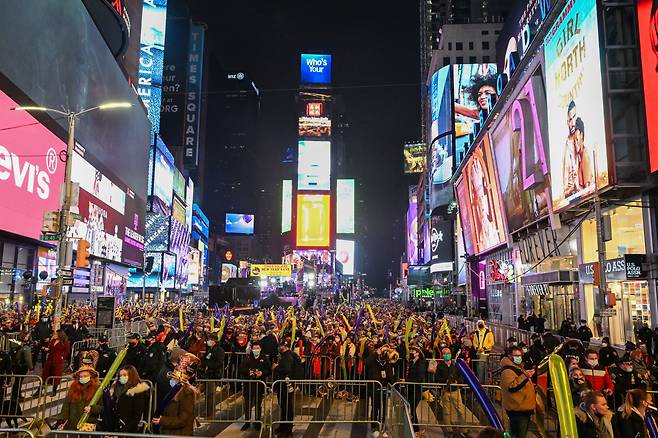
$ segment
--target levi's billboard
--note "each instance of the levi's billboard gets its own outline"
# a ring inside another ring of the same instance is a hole
[[[65,164],[59,160],[60,151],[66,150],[66,145],[26,111],[12,111],[18,104],[0,90],[0,198],[2,202],[0,209],[0,230],[38,239],[41,231],[44,212],[48,210],[59,210],[60,185],[64,180]]]

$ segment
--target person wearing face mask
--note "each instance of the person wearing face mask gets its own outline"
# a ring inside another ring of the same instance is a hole
[[[640,377],[634,367],[629,354],[625,354],[620,361],[619,366],[612,369],[611,376],[614,382],[614,406],[621,406],[624,401],[627,391],[638,388],[646,389]]]
[[[603,367],[598,361],[599,357],[597,352],[591,349],[586,351],[586,358],[585,363],[581,368],[586,379],[591,384],[593,391],[601,391],[607,396],[613,395],[614,389],[614,385],[607,368]]]
[[[99,354],[98,361],[96,365],[96,369],[99,373],[99,377],[103,378],[107,373],[110,367],[116,358],[116,352],[108,347],[108,339],[105,335],[101,335],[98,340],[98,346],[97,350]]]
[[[149,332],[146,338],[146,342],[147,346],[142,356],[139,371],[142,378],[153,382],[157,381],[158,374],[165,361],[166,351],[166,346],[157,340],[157,332]]]
[[[569,381],[572,398],[574,405],[580,404],[582,397],[586,392],[591,391],[591,387],[585,378],[582,372],[579,367],[573,367],[569,372]]]
[[[366,370],[365,373],[366,380],[378,381],[381,385],[374,385],[368,386],[367,390],[368,398],[372,398],[372,410],[371,414],[373,435],[376,438],[380,436],[379,426],[377,422],[383,424],[385,420],[386,408],[385,389],[390,384],[395,383],[396,379],[393,366],[387,361],[381,343],[374,344],[374,352],[367,357],[365,365]],[[382,401],[384,405],[382,410]]]
[[[488,371],[488,356],[493,349],[495,344],[494,334],[486,326],[483,320],[479,320],[477,323],[477,330],[474,331],[472,337],[473,341],[473,345],[477,353],[476,357],[477,361],[473,363],[473,371],[477,376],[479,381],[483,382]]]
[[[105,430],[126,433],[143,433],[143,428],[140,427],[140,423],[145,412],[148,406],[149,385],[141,381],[137,371],[133,366],[129,365],[120,369],[118,378],[112,387],[113,425],[102,428]]]
[[[145,348],[141,341],[141,336],[137,333],[133,332],[128,335],[128,349],[124,360],[122,365],[130,365],[134,366],[138,371],[141,365],[143,357],[145,353]]]
[[[616,349],[610,346],[609,337],[603,337],[602,340],[601,347],[599,350],[599,362],[602,366],[607,367],[612,367],[616,364],[619,359]]]
[[[437,382],[446,386],[441,395],[441,404],[443,407],[443,422],[446,424],[466,424],[466,410],[461,396],[460,387],[451,385],[460,383],[460,376],[455,364],[455,361],[449,348],[445,347],[441,350],[441,360],[438,361],[436,373],[437,377]]]
[[[294,397],[295,389],[293,384],[288,381],[303,377],[303,370],[300,358],[296,353],[289,348],[291,342],[290,338],[285,338],[280,343],[278,361],[273,364],[273,378],[275,382],[273,389],[279,403],[280,411],[280,420],[283,421],[275,431],[277,437],[292,437],[294,413]]]
[[[189,353],[186,353],[179,358],[179,362],[175,369],[168,374],[169,382],[169,389],[165,397],[175,388],[179,387],[172,399],[163,407],[161,415],[152,419],[152,423],[159,427],[159,433],[162,435],[177,436],[192,436],[194,433],[194,426],[196,418],[194,410],[199,391],[189,382],[195,378],[196,370],[200,362],[197,357]]]
[[[529,348],[528,353],[534,367],[538,366],[543,360],[547,355],[548,353],[544,345],[543,346],[541,335],[537,334],[533,334],[531,337],[532,344]]]
[[[73,375],[73,379],[71,383],[65,399],[62,408],[57,424],[57,428],[61,430],[77,430],[77,424],[84,413],[89,413],[87,423],[96,424],[99,416],[103,411],[103,403],[98,403],[93,406],[89,406],[91,399],[100,385],[98,378],[98,373],[91,367],[87,365],[82,365]]]
[[[262,349],[259,343],[255,343],[252,347],[251,354],[246,357],[242,362],[239,369],[239,377],[244,380],[265,381],[271,373],[271,363],[265,356],[261,354]],[[255,429],[260,429],[260,420],[262,417],[262,403],[264,396],[264,388],[262,384],[254,383],[246,383],[243,387],[243,392],[245,403],[245,423],[240,430],[246,431],[252,426],[252,408],[255,408],[255,412],[253,425]]]
[[[169,373],[173,372],[178,365],[181,358],[186,355],[185,349],[175,348],[169,355],[169,357],[162,366],[157,377],[157,382],[152,382],[156,385],[157,391],[156,390],[157,401],[156,406],[161,402],[171,388],[170,385]]]
[[[647,412],[652,403],[651,395],[642,389],[634,389],[628,391],[625,397],[625,402],[620,410],[614,417],[612,422],[615,438],[648,438],[650,435],[645,419]]]
[[[580,326],[578,329],[577,334],[577,338],[581,340],[585,346],[586,347],[588,346],[590,341],[593,336],[593,334],[591,330],[588,326],[586,320],[581,320],[580,322]]]
[[[427,362],[424,357],[422,350],[417,347],[411,347],[410,363],[406,381],[414,384],[406,386],[406,397],[411,409],[411,415],[413,427],[415,432],[419,432],[418,424],[417,409],[422,397],[422,388],[421,384],[426,382],[426,378]]]
[[[591,391],[586,393],[583,400],[575,410],[576,424],[579,438],[611,438],[615,437],[612,425],[612,421],[613,413],[609,410],[606,398],[600,391]]]
[[[205,384],[206,402],[206,417],[213,419],[216,405],[215,394],[217,385],[213,380],[218,380],[222,378],[224,367],[225,353],[220,344],[217,333],[212,333],[208,335],[207,345],[207,349],[205,353],[201,358],[200,372],[204,379],[212,380]]]
[[[512,438],[525,438],[528,430],[530,419],[536,408],[536,398],[535,387],[531,380],[535,373],[535,369],[525,370],[521,367],[523,360],[523,354],[521,349],[517,347],[512,347],[501,361],[502,368],[500,385],[502,390],[502,404],[509,418],[510,430],[510,434]]]
[[[642,326],[637,332],[637,338],[640,342],[645,344],[647,346],[647,350],[650,354],[652,352],[653,336],[653,331],[649,328],[648,323],[644,322]]]

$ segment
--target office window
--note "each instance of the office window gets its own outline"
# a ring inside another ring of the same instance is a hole
[[[474,48],[474,44],[473,42],[469,42],[469,50],[473,50]]]
[[[490,57],[488,56],[483,56],[483,63],[489,63],[490,61]]]
[[[489,31],[487,30],[482,30],[481,33],[483,35],[489,35]]]
[[[456,57],[456,63],[459,64],[463,64],[464,62],[464,58],[460,56]]]
[[[476,56],[470,56],[469,59],[469,63],[473,64],[477,63],[477,59]]]
[[[445,65],[449,65],[451,61],[451,59],[448,55],[447,57],[443,57],[443,63],[444,67]]]
[[[448,42],[448,50],[451,51],[452,49],[452,43],[450,42]]]
[[[482,44],[482,49],[484,50],[488,50],[490,47],[489,41],[483,41]]]
[[[455,50],[459,51],[463,50],[463,43],[461,42],[456,42],[455,46]]]

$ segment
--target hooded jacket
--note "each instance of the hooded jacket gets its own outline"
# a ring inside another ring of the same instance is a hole
[[[491,352],[494,347],[495,340],[493,332],[485,325],[483,329],[477,328],[473,333],[473,345],[476,350],[484,350],[485,354]]]
[[[500,385],[502,390],[502,403],[503,407],[506,411],[517,412],[525,412],[530,413],[534,412],[536,405],[536,397],[534,384],[531,381],[525,374],[523,369],[513,363],[509,357],[504,357],[501,361],[502,368]]]

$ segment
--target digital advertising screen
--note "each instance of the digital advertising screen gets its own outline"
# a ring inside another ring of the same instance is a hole
[[[492,249],[502,244],[506,241],[505,225],[503,221],[499,193],[489,141],[486,135],[483,141],[477,145],[463,169],[462,174],[456,188],[460,212],[464,226],[469,225],[473,254],[478,254]],[[469,215],[464,215],[462,208],[467,211]],[[468,240],[465,245],[469,248]]]
[[[225,218],[225,233],[230,234],[245,234],[247,235],[254,234],[254,221],[255,223],[254,215],[246,214],[226,213]]]
[[[423,264],[428,263],[431,259],[431,251],[430,228],[430,221],[425,221],[423,228],[423,260],[422,258]]]
[[[435,72],[430,79],[430,100],[431,122],[429,144],[438,137],[452,131],[452,108],[453,104],[451,94],[451,66],[448,65]]]
[[[451,270],[454,259],[454,239],[453,222],[450,220],[445,220],[433,215],[430,219],[430,245],[431,261],[433,265],[437,263],[442,264],[449,263],[448,269],[441,269],[444,270]]]
[[[170,225],[169,216],[165,216],[157,213],[152,213],[150,212],[146,214],[145,225],[145,247],[148,252],[161,251],[167,251],[169,246],[169,231]]]
[[[61,140],[33,118],[28,112],[11,110],[19,105],[0,90],[0,196],[3,206],[3,214],[0,214],[0,229],[6,231],[39,240],[44,212],[59,210],[60,202],[60,184],[64,182],[65,164],[60,161],[58,154],[67,147]]]
[[[463,174],[457,178],[454,188],[456,200],[458,205],[459,218],[461,226],[460,229],[461,234],[460,236],[463,240],[464,249],[466,254],[471,255],[475,254],[475,245],[473,241],[472,228],[471,222],[472,224],[471,210],[469,200],[468,188]]]
[[[188,280],[188,285],[196,285],[200,284],[201,262],[201,254],[198,249],[190,248]]]
[[[176,255],[171,254],[166,252],[162,254],[161,283],[162,287],[169,288],[175,288],[175,280],[177,260]]]
[[[198,204],[194,203],[193,206],[192,227],[192,231],[197,233],[200,236],[207,240],[209,236],[209,220],[201,209]]]
[[[569,2],[560,15],[561,19],[549,31],[544,42],[548,120],[548,133],[550,156],[551,190],[554,211],[558,212],[581,201],[594,193],[596,186],[603,188],[609,184],[608,162],[605,130],[597,8],[596,0],[577,0]]]
[[[331,158],[331,143],[328,141],[298,141],[298,190],[330,190]]]
[[[151,288],[156,288],[160,287],[161,281],[162,259],[162,253],[158,252],[147,252],[144,258],[153,260],[152,269],[148,275],[144,274],[141,269],[133,268],[129,269],[130,274],[128,278],[128,282],[127,286],[131,288],[140,288],[144,287]]]
[[[336,184],[336,232],[340,234],[343,233],[347,234],[355,232],[355,181],[352,179],[337,179]]]
[[[539,70],[528,81],[505,112],[501,112],[491,130],[491,140],[501,192],[504,212],[511,233],[549,214],[550,192],[548,169],[546,157],[547,151],[546,100],[543,79]]]
[[[125,212],[125,194],[124,190],[91,164],[77,152],[74,151],[71,172],[71,181],[80,184],[80,189],[85,191],[104,203],[118,213],[123,215]]]
[[[186,217],[185,223],[189,233],[192,229],[192,223],[194,195],[194,184],[193,180],[188,178],[186,188],[186,194],[185,198],[186,204],[186,212],[185,219]]]
[[[331,84],[331,55],[325,54],[301,54],[301,83],[308,84]]]
[[[283,233],[291,231],[292,227],[292,207],[293,195],[292,180],[283,180],[282,185],[282,215],[281,232]]]
[[[649,148],[649,156],[650,172],[655,172],[658,168],[658,113],[653,106],[653,102],[658,93],[658,46],[656,43],[656,38],[658,2],[651,0],[638,0],[637,7],[637,12],[639,27],[639,38],[645,102],[645,109],[647,132]]]
[[[238,273],[238,269],[236,265],[224,263],[223,265],[222,263],[221,278],[221,283],[225,283],[231,278],[237,278]]]
[[[298,119],[298,133],[299,137],[327,137],[331,136],[331,120],[326,117],[309,117],[305,116]]]
[[[453,160],[450,152],[453,147],[453,134],[447,134],[435,140],[430,147],[430,182],[429,186],[430,198],[430,207],[433,209],[441,205],[446,205],[453,199],[452,188],[448,182],[452,176],[453,170]]]
[[[328,248],[331,243],[331,195],[301,194],[297,195],[296,226],[296,246],[300,248]]]
[[[305,115],[308,117],[322,117],[325,115],[324,108],[324,102],[305,102]]]
[[[169,250],[176,255],[176,267],[175,269],[176,287],[187,284],[188,263],[190,235],[185,224],[181,222],[173,216],[171,218]]]
[[[404,145],[403,153],[404,155],[404,174],[416,174],[424,172],[426,164],[427,147],[425,143],[408,143]]]
[[[122,260],[125,264],[136,267],[140,267],[143,265],[145,240],[145,202],[138,197],[131,188],[127,188],[126,198],[126,203],[123,226],[124,231],[123,236],[123,241]]]
[[[184,225],[186,224],[186,208],[184,204],[175,197],[172,204],[172,212],[171,216],[179,222]]]
[[[164,144],[158,137],[154,155],[151,206],[152,211],[162,214],[166,216],[171,214],[172,203],[174,182],[174,170],[175,170],[173,158]]]
[[[181,171],[174,167],[173,191],[181,200],[186,200],[186,182],[184,177]]]
[[[470,135],[474,133],[474,125],[480,122],[480,110],[489,111],[490,107],[489,95],[497,99],[496,85],[497,81],[497,71],[496,64],[462,64],[453,66],[453,85],[455,150],[457,155],[463,154],[470,146]]]
[[[141,45],[139,65],[139,81],[137,85],[137,91],[147,109],[149,118],[152,124],[153,133],[159,132],[162,95],[165,39],[167,8],[167,0],[144,0],[142,12],[141,35],[140,41]]]
[[[354,275],[355,253],[355,242],[351,240],[336,239],[336,259],[340,264],[342,268],[342,275]]]
[[[407,260],[410,265],[418,265],[418,224],[417,217],[418,213],[417,196],[414,186],[412,193],[410,191],[409,202],[409,206],[407,212],[406,236],[407,238]]]

